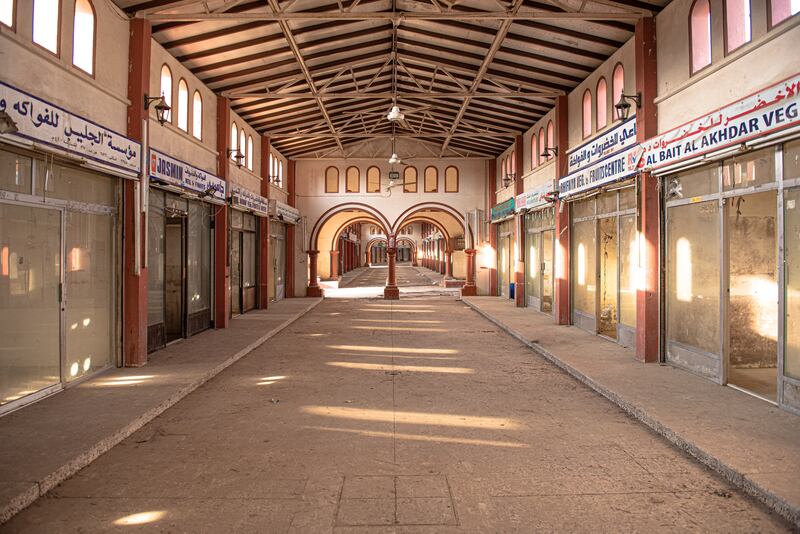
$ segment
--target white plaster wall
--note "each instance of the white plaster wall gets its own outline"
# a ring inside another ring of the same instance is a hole
[[[664,132],[730,103],[799,72],[800,66],[796,58],[800,41],[800,17],[796,16],[768,31],[766,1],[758,0],[752,1],[752,41],[727,55],[724,54],[722,0],[711,0],[712,20],[712,64],[694,75],[690,75],[689,39],[688,20],[692,0],[673,0],[656,18],[658,46],[658,132]]]
[[[10,84],[124,135],[127,131],[127,77],[129,24],[118,10],[106,2],[94,2],[96,13],[96,42],[94,76],[89,75],[72,65],[72,44],[74,8],[74,0],[61,0],[61,17],[60,54],[57,56],[32,42],[32,2],[28,0],[16,0],[16,31],[0,25],[0,78]]]

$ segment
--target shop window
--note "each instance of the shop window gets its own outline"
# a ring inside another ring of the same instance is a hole
[[[15,0],[0,0],[0,23],[10,28],[14,28],[15,24]]]
[[[723,190],[727,191],[751,187],[769,183],[775,181],[775,148],[767,148],[725,161],[723,165]]]
[[[573,271],[574,280],[573,284],[574,298],[574,309],[590,316],[595,316],[596,272],[596,249],[595,220],[573,223],[572,238],[574,245],[573,252],[574,256]]]
[[[800,381],[800,247],[796,246],[800,238],[800,189],[795,188],[785,191],[784,206],[785,213],[784,226],[785,274],[785,321],[785,338],[784,374]]]
[[[555,148],[554,131],[554,126],[552,120],[548,121],[546,133],[547,133],[547,148]],[[548,160],[555,157],[552,152],[548,152],[547,158]]]
[[[237,147],[238,133],[238,129],[235,123],[232,123],[231,128],[231,133],[230,146],[231,154],[230,156],[233,161],[236,162],[238,158]]]
[[[800,140],[796,140],[785,144],[783,148],[783,180],[800,179]]]
[[[192,134],[197,140],[202,140],[202,115],[203,105],[202,98],[199,91],[195,90],[193,98],[193,103],[192,119],[193,121]]]
[[[751,4],[750,0],[724,0],[725,20],[726,52],[730,52],[738,48],[751,40]]]
[[[246,150],[246,134],[243,126],[239,133],[239,145],[240,157],[237,163],[240,165],[246,164],[248,154]]]
[[[31,158],[2,150],[0,150],[0,189],[8,191],[31,194],[32,182],[32,162]]]
[[[168,66],[164,64],[161,69],[160,84],[160,90],[166,104],[171,108],[172,104],[172,73]],[[171,122],[171,109],[164,112],[164,117],[167,122]]]
[[[546,143],[545,134],[544,128],[540,128],[538,136],[538,140],[539,148],[537,156],[537,161],[541,164],[543,163],[541,154],[544,152],[544,148],[546,147]],[[544,159],[546,162],[546,156]]]
[[[707,195],[719,192],[719,165],[708,165],[699,168],[687,171],[676,177],[670,178],[667,182],[668,191],[677,191],[676,195],[668,195],[668,200],[683,198],[689,198]]]
[[[349,166],[346,171],[346,193],[360,193],[360,173],[358,168],[354,166]]]
[[[247,166],[248,170],[253,171],[253,157],[254,145],[252,136],[248,136],[247,147]]]
[[[94,75],[95,39],[95,25],[96,19],[93,6],[89,0],[76,0],[75,4],[73,38],[73,65],[91,75]]]
[[[178,88],[177,115],[177,125],[182,130],[188,132],[188,86],[185,80],[181,78],[179,81]]]
[[[607,84],[605,78],[601,77],[597,84],[596,91],[596,126],[598,131],[606,127],[607,123],[608,102],[607,99]]]
[[[612,107],[621,100],[622,95],[624,92],[624,66],[619,62],[614,68],[612,82]]]
[[[418,176],[416,168],[412,166],[409,166],[404,169],[403,180],[403,191],[407,193],[417,193],[418,189]]]
[[[33,42],[41,46],[47,50],[55,54],[59,54],[60,28],[60,15],[61,11],[60,0],[34,0],[33,5]]]
[[[438,191],[438,172],[437,168],[432,166],[428,166],[424,172],[424,190],[426,193]]]
[[[712,55],[711,54],[712,47],[711,40],[711,17],[709,0],[695,0],[690,13],[690,39],[691,61],[691,70],[692,74],[711,64]]]
[[[582,106],[582,134],[583,138],[589,137],[592,132],[592,100],[591,93],[588,89],[583,93]]]
[[[459,173],[457,167],[453,166],[448,166],[445,171],[445,193],[454,193],[459,191]]]
[[[339,193],[339,170],[335,167],[327,167],[325,174],[325,193]]]
[[[641,287],[641,277],[639,249],[639,242],[637,238],[636,221],[636,215],[619,216],[619,248],[620,252],[619,265],[620,274],[619,289],[619,322],[630,327],[636,327],[636,298],[637,288]]]
[[[373,166],[367,169],[367,193],[375,193],[380,192],[380,168]]]
[[[537,168],[538,164],[537,139],[535,133],[532,133],[531,138],[531,157],[530,155],[531,169]]]
[[[792,16],[800,12],[800,1],[796,0],[772,0],[769,2],[770,22],[770,27],[777,25]]]

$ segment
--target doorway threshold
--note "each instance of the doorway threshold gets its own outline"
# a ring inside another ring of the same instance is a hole
[[[769,403],[777,407],[778,403],[775,401],[739,386],[729,383],[726,386],[761,400]]]

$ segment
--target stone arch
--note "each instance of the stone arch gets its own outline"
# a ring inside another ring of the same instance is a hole
[[[337,215],[343,212],[361,212],[362,217],[368,215],[372,217],[374,223],[383,228],[385,233],[388,235],[391,228],[391,225],[386,217],[380,211],[373,207],[363,203],[355,202],[348,202],[334,206],[323,213],[314,224],[310,233],[308,246],[310,250],[318,250],[319,244],[319,234],[328,221]]]

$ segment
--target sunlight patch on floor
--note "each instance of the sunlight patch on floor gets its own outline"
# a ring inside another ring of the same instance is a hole
[[[510,419],[482,416],[474,416],[453,414],[418,412],[411,412],[330,406],[303,406],[300,411],[310,414],[338,418],[369,421],[389,422],[403,424],[497,429],[512,429],[521,427],[518,423]]]
[[[458,374],[474,374],[474,369],[459,367],[443,367],[421,366],[403,365],[381,364],[360,363],[350,362],[327,362],[326,365],[345,368],[354,369],[380,371],[395,371],[418,372],[435,373]]]

